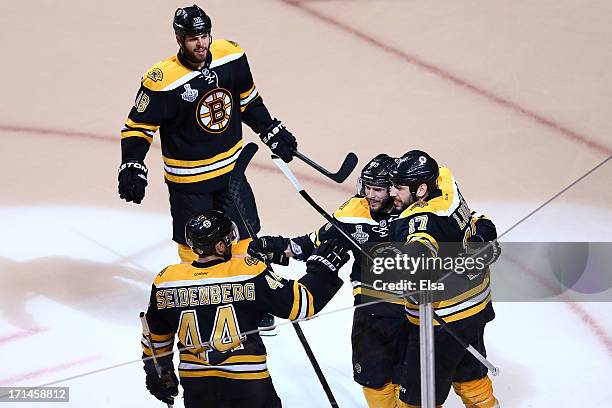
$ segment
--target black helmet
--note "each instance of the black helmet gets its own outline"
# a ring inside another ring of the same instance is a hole
[[[174,15],[173,23],[173,27],[176,34],[182,37],[189,35],[193,36],[205,34],[210,34],[212,26],[211,19],[201,8],[196,5],[177,9]]]
[[[361,172],[358,183],[358,193],[365,196],[364,187],[365,184],[383,187],[389,187],[391,183],[390,178],[390,174],[395,164],[395,159],[386,154],[380,153],[369,162],[368,162]]]
[[[196,253],[200,255],[207,255],[214,254],[214,248],[217,243],[223,241],[228,247],[237,237],[237,228],[230,218],[220,211],[216,210],[206,210],[194,216],[187,222],[185,229],[185,236],[187,244]]]
[[[409,186],[413,191],[421,184],[427,184],[430,191],[436,187],[436,182],[439,175],[439,167],[436,161],[427,153],[419,150],[412,150],[400,157],[391,173],[391,180],[392,184]]]

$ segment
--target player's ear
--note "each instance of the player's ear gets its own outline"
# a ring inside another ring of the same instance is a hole
[[[222,256],[225,250],[226,246],[224,242],[222,241],[220,241],[215,244],[215,249],[216,255],[221,256]]]
[[[427,195],[428,191],[428,189],[427,184],[426,184],[422,183],[424,184],[419,185],[418,189],[417,187],[416,195],[419,199],[423,198]]]

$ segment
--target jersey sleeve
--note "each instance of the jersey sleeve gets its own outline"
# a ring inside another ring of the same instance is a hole
[[[237,60],[237,82],[240,95],[240,110],[242,114],[242,121],[250,127],[254,132],[259,134],[269,127],[272,122],[271,116],[268,110],[264,104],[261,96],[254,82],[246,54],[244,54]]]
[[[318,229],[309,234],[291,238],[290,242],[290,246],[295,258],[301,261],[306,261],[308,258],[321,243],[327,240],[339,237],[340,235],[336,229],[329,223],[327,223]]]
[[[282,318],[293,320],[311,317],[322,309],[339,289],[343,281],[337,277],[326,276],[313,270],[307,270],[306,275],[299,280],[289,280],[280,276],[269,268],[255,278],[256,291],[257,295],[256,302],[259,309]]]
[[[165,92],[156,90],[154,86],[155,82],[152,78],[155,78],[155,68],[152,68],[144,77],[134,103],[132,107],[121,131],[121,148],[123,161],[132,160],[143,161],[153,140],[154,135],[168,115],[171,105]]]
[[[165,320],[157,308],[157,302],[156,297],[157,289],[153,284],[148,308],[146,314],[147,322],[149,326],[152,344],[142,333],[141,345],[143,350],[143,358],[152,356],[151,348],[154,349],[156,356],[167,353],[171,353],[173,349],[174,339],[176,329]],[[161,358],[171,363],[173,354],[169,354],[166,359]]]

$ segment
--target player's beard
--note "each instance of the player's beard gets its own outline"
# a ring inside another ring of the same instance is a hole
[[[204,63],[206,60],[210,51],[209,47],[204,47],[200,49],[195,47],[193,50],[189,50],[186,46],[181,47],[183,55],[191,64],[198,65]],[[199,54],[198,51],[202,51]]]
[[[412,196],[413,195],[409,195],[407,202],[402,201],[399,197],[393,197],[393,201],[392,202],[393,206],[396,211],[402,211],[407,208],[415,202],[415,201]]]
[[[373,212],[387,212],[392,206],[393,202],[390,197],[381,200],[379,199],[374,199],[366,197],[366,199],[370,208]]]

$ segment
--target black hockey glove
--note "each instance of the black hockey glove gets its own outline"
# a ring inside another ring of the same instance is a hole
[[[174,399],[178,394],[178,380],[173,368],[163,369],[161,379],[158,375],[153,365],[153,361],[147,360],[144,367],[146,374],[146,387],[154,397],[163,402],[171,405],[174,403]]]
[[[485,266],[489,266],[497,261],[497,260],[501,254],[501,248],[497,240],[491,241],[485,241],[483,237],[479,235],[473,235],[468,240],[468,244],[469,248],[467,254],[473,257],[477,257],[482,259]]]
[[[139,205],[145,196],[145,188],[147,185],[147,176],[148,170],[144,163],[136,161],[128,161],[121,164],[118,171],[118,190],[120,197],[128,202],[133,202]]]
[[[280,157],[284,162],[288,163],[292,160],[295,150],[297,150],[297,142],[295,137],[288,131],[283,123],[276,119],[274,119],[270,126],[260,134],[261,140],[271,149],[273,153]]]
[[[315,267],[318,269],[325,269],[335,274],[339,271],[339,270],[350,258],[347,248],[341,245],[339,241],[335,239],[323,242],[307,260],[307,270]]]
[[[247,251],[248,255],[266,262],[283,265],[288,265],[289,260],[285,252],[289,244],[289,239],[281,236],[264,236],[254,239],[249,244]]]

